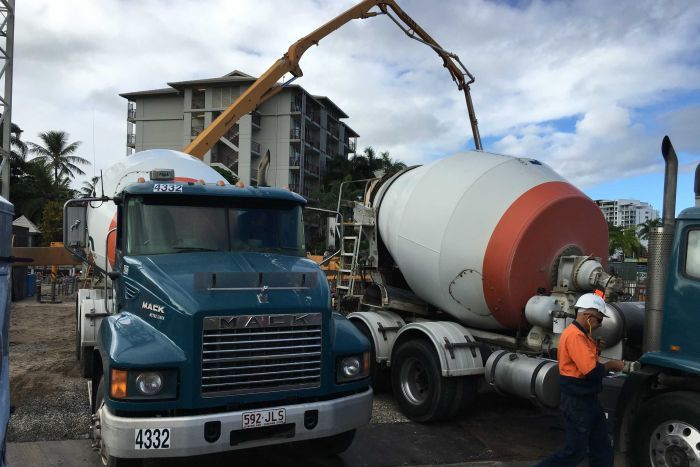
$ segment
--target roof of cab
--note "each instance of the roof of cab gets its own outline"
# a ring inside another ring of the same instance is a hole
[[[268,187],[238,187],[230,184],[219,186],[211,183],[203,185],[198,183],[172,181],[162,182],[146,181],[141,183],[133,183],[127,186],[123,191],[129,194],[141,195],[158,193],[167,196],[198,195],[203,196],[211,196],[245,198],[260,198],[291,201],[303,204],[306,204],[306,199],[300,195],[291,191],[285,189]],[[165,184],[182,186],[182,192],[175,192],[155,191],[155,184],[161,185]]]
[[[691,207],[683,210],[678,216],[679,219],[699,219],[700,217],[700,207]]]

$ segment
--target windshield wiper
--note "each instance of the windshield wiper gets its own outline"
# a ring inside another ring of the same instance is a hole
[[[184,252],[204,252],[204,251],[208,252],[223,251],[221,250],[213,249],[209,248],[197,247],[173,247],[174,250],[178,250],[177,253]]]

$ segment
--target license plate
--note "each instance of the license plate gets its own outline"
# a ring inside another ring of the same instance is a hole
[[[137,450],[164,449],[170,449],[170,429],[164,428],[148,428],[146,429],[135,429],[135,439],[134,448]]]
[[[242,415],[242,429],[261,427],[282,424],[284,424],[286,419],[286,410],[282,407],[277,409],[273,409],[245,412]]]

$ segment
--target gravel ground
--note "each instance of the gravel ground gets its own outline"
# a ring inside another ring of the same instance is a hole
[[[32,298],[12,304],[10,334],[10,387],[11,403],[14,409],[8,428],[8,441],[28,441],[74,439],[84,438],[88,431],[90,419],[86,382],[80,375],[74,351],[74,302],[72,297],[66,297],[62,304],[40,304]]]

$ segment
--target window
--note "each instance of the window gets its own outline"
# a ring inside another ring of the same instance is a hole
[[[222,198],[164,197],[147,196],[130,198],[127,206],[126,245],[127,255],[153,255],[204,251],[267,252],[299,256],[305,255],[304,235],[301,206],[296,203],[277,200],[255,200]]]
[[[685,263],[685,273],[689,276],[696,278],[700,278],[700,230],[692,230],[688,232]]]
[[[205,89],[192,89],[192,102],[191,109],[201,109],[205,108]]]

